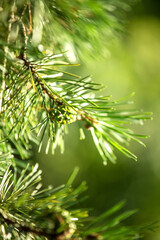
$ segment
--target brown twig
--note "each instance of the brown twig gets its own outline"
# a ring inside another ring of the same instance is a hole
[[[61,233],[48,233],[43,229],[44,230],[37,228],[38,227],[33,228],[24,224],[24,223],[17,222],[13,220],[7,216],[6,218],[6,216],[4,217],[2,213],[0,213],[0,217],[2,218],[1,224],[5,223],[5,224],[15,227],[20,233],[23,232],[33,234],[39,236],[43,236],[48,238],[49,239],[53,239],[57,240],[61,239],[65,239],[66,231],[65,231]]]
[[[32,20],[31,7],[30,0],[28,0],[28,5],[29,17],[29,21],[30,25],[29,23],[29,28],[27,29],[28,35],[30,35],[32,31]]]

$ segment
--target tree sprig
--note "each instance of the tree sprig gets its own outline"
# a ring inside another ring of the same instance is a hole
[[[114,152],[115,148],[125,155],[136,160],[136,156],[125,147],[129,140],[133,140],[144,145],[138,138],[147,136],[136,134],[131,130],[122,125],[130,123],[138,123],[142,124],[144,120],[151,118],[150,113],[143,113],[136,110],[126,109],[125,105],[130,103],[127,98],[115,101],[110,100],[110,96],[102,96],[96,97],[94,92],[101,91],[103,87],[99,84],[93,83],[90,76],[82,78],[76,77],[62,69],[67,63],[63,61],[63,54],[56,55],[44,56],[43,59],[32,62],[22,57],[20,63],[16,60],[13,65],[18,69],[23,65],[23,72],[10,77],[10,86],[13,86],[4,98],[3,109],[4,107],[4,120],[9,129],[9,137],[15,129],[18,134],[18,138],[23,139],[25,135],[29,142],[31,134],[30,130],[35,131],[36,135],[41,136],[39,151],[41,148],[46,131],[49,135],[49,139],[46,150],[47,153],[51,144],[53,153],[57,145],[61,146],[61,150],[63,153],[64,144],[64,140],[65,125],[69,124],[76,121],[84,121],[84,129],[90,130],[96,146],[103,160],[104,164],[109,160],[114,163],[116,158]]]

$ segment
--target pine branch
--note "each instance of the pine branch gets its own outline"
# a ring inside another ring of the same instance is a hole
[[[95,144],[105,164],[106,164],[108,160],[115,162],[116,157],[113,150],[114,148],[118,150],[128,157],[132,158],[136,160],[136,156],[123,146],[123,144],[127,144],[129,140],[133,140],[143,144],[137,137],[147,137],[135,134],[130,129],[123,127],[124,124],[129,123],[143,123],[144,120],[151,118],[149,113],[144,113],[134,110],[122,110],[121,105],[129,104],[131,103],[123,100],[110,101],[110,97],[106,96],[95,97],[93,93],[101,90],[98,84],[93,83],[90,77],[83,78],[75,77],[71,74],[58,68],[66,67],[68,63],[63,61],[55,60],[57,58],[63,57],[63,55],[58,55],[44,56],[42,59],[32,62],[21,56],[21,61],[23,61],[23,72],[20,76],[18,73],[13,81],[13,85],[15,89],[11,90],[10,97],[4,104],[5,113],[4,114],[6,120],[12,117],[13,124],[11,124],[8,137],[11,135],[13,130],[20,127],[18,138],[23,138],[24,132],[29,142],[30,138],[28,134],[29,129],[33,129],[37,134],[42,136],[40,142],[40,150],[42,145],[45,132],[48,131],[49,137],[48,147],[46,149],[46,153],[48,152],[51,142],[53,142],[53,152],[57,145],[61,145],[61,151],[63,151],[63,145],[64,125],[77,121],[84,121],[86,129],[91,131]],[[16,61],[15,68],[19,68],[22,66]],[[55,130],[59,128],[59,131]]]
[[[81,1],[76,0],[72,1],[63,0],[61,1],[44,1],[39,12],[39,19],[43,19],[47,23],[53,24],[53,27],[51,29],[46,23],[43,27],[43,29],[45,36],[49,37],[50,43],[54,43],[55,49],[66,50],[66,45],[68,44],[75,54],[77,58],[78,57],[85,59],[86,54],[92,58],[96,58],[100,56],[106,56],[107,53],[106,48],[114,40],[121,36],[124,31],[126,12],[130,11],[131,7],[136,1],[128,0],[124,0],[123,2],[119,0],[114,0],[102,1],[98,0],[92,1],[93,0]],[[44,46],[48,45],[48,40],[46,43],[45,39],[40,43]],[[65,39],[65,42],[62,40]]]
[[[80,200],[78,196],[86,189],[86,185],[83,183],[74,190],[71,186],[77,173],[77,169],[69,179],[66,186],[62,186],[57,189],[50,188],[41,190],[41,171],[38,172],[37,165],[28,173],[28,166],[17,179],[16,173],[8,168],[1,181],[0,188],[0,221],[1,225],[0,230],[1,236],[5,239],[8,235],[8,239],[13,239],[16,235],[16,239],[24,239],[29,236],[35,239],[72,239],[76,240],[89,239],[107,239],[108,237],[115,240],[124,239],[134,239],[138,231],[141,231],[141,228],[134,228],[122,226],[120,222],[132,215],[136,211],[129,211],[121,214],[117,212],[124,206],[124,201],[118,204],[97,218],[90,220],[86,211],[77,209],[76,206]]]
[[[1,85],[0,100],[0,175],[1,179],[0,188],[0,233],[1,239],[53,239],[61,240],[65,239],[82,240],[92,239],[129,240],[140,238],[143,234],[144,228],[124,226],[122,222],[136,211],[119,212],[125,203],[120,203],[96,218],[89,218],[86,210],[76,208],[78,203],[83,200],[78,196],[86,189],[86,185],[83,181],[75,190],[71,186],[75,177],[77,169],[72,175],[66,184],[56,189],[51,188],[43,189],[41,182],[41,172],[36,164],[34,167],[26,166],[30,156],[31,142],[36,142],[40,150],[44,140],[44,136],[48,133],[47,154],[51,146],[53,152],[58,145],[63,153],[64,147],[64,137],[66,126],[73,122],[80,121],[84,123],[84,127],[80,129],[81,139],[85,138],[85,131],[90,130],[96,146],[105,164],[109,161],[115,162],[116,157],[114,153],[115,148],[128,157],[135,159],[137,157],[124,146],[131,140],[143,144],[138,137],[147,137],[136,134],[125,126],[129,123],[141,123],[145,120],[151,118],[149,113],[143,113],[132,109],[126,110],[125,105],[131,103],[126,99],[112,101],[109,96],[97,96],[96,93],[104,88],[99,84],[93,83],[90,76],[80,77],[68,71],[68,67],[74,66],[78,64],[71,64],[66,58],[65,49],[67,43],[78,53],[82,47],[83,51],[90,46],[89,55],[95,51],[99,52],[104,46],[104,39],[109,41],[116,33],[120,32],[123,19],[123,14],[128,8],[130,1],[108,1],[102,4],[100,0],[74,1],[41,1],[37,0],[7,1],[1,0],[2,17],[0,21],[0,47],[0,70]],[[91,37],[91,43],[87,42]],[[39,33],[36,37],[37,29]]]

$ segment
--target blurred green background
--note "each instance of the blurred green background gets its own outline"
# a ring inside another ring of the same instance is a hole
[[[51,184],[55,186],[65,183],[75,167],[79,166],[80,170],[75,183],[76,185],[85,179],[89,188],[86,194],[90,197],[81,205],[93,209],[92,213],[98,215],[122,199],[126,199],[126,209],[139,209],[138,213],[129,219],[128,222],[136,225],[151,222],[160,219],[160,155],[159,138],[160,132],[159,128],[160,122],[160,112],[159,108],[160,102],[160,7],[158,1],[145,0],[137,3],[127,17],[128,21],[126,28],[128,32],[123,38],[115,43],[110,47],[108,56],[104,59],[93,60],[89,59],[74,70],[82,76],[92,74],[95,81],[107,85],[107,87],[103,94],[112,95],[112,99],[117,99],[133,92],[137,93],[133,98],[136,108],[141,109],[147,112],[153,112],[153,120],[145,122],[144,126],[134,126],[135,131],[149,135],[151,137],[145,140],[147,149],[133,142],[130,143],[130,148],[138,157],[138,162],[135,162],[118,153],[117,164],[113,166],[110,162],[107,166],[103,166],[101,159],[92,141],[90,134],[86,131],[86,139],[82,141],[79,140],[79,132],[77,123],[69,126],[69,133],[66,137],[65,152],[62,156],[57,149],[55,155],[45,155],[45,145],[40,153],[35,155],[36,160],[40,162],[40,166],[43,171],[45,181],[45,185]],[[160,229],[155,232],[150,232],[145,236],[145,240],[160,240]]]

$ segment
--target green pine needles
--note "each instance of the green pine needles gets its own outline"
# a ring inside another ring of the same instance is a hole
[[[1,225],[0,229],[1,239],[78,239],[109,239],[131,239],[136,235],[138,240],[140,236],[139,232],[143,232],[143,229],[127,227],[121,225],[121,221],[122,221],[131,215],[135,213],[135,210],[121,213],[117,214],[124,205],[124,202],[121,202],[97,218],[89,219],[87,211],[74,208],[82,199],[76,197],[86,189],[86,185],[83,181],[74,191],[71,186],[76,174],[77,170],[76,168],[66,184],[55,189],[51,188],[41,190],[42,185],[41,182],[41,172],[36,164],[35,167],[31,169],[27,167],[21,172],[21,176],[17,178],[15,173],[9,168],[7,170],[1,181],[0,190],[0,217]]]
[[[69,62],[65,51],[67,44],[73,48],[75,55],[80,53],[83,55],[87,48],[89,55],[103,47],[104,39],[111,39],[122,30],[125,10],[129,9],[129,2],[114,1],[102,2],[98,0],[94,1],[73,1],[27,0],[19,1],[14,0],[10,1],[2,0],[0,4],[0,114],[0,174],[1,178],[0,189],[0,239],[72,239],[76,240],[87,239],[106,239],[111,240],[138,239],[142,236],[143,228],[125,227],[121,222],[136,211],[123,212],[118,213],[125,203],[120,203],[95,219],[89,218],[86,210],[78,209],[76,204],[83,200],[79,196],[86,188],[85,182],[73,190],[72,184],[77,172],[77,168],[73,173],[66,184],[56,189],[51,187],[47,189],[42,188],[40,171],[37,164],[33,167],[27,164],[31,155],[30,149],[33,142],[37,144],[40,152],[46,135],[47,136],[46,155],[50,149],[53,152],[58,145],[64,153],[64,136],[67,130],[67,125],[72,123],[81,121],[80,134],[80,139],[84,139],[86,130],[90,132],[105,166],[109,160],[115,164],[116,158],[115,149],[128,157],[136,160],[137,158],[126,146],[131,139],[144,145],[140,139],[146,137],[135,133],[128,128],[128,124],[137,123],[142,124],[144,120],[151,118],[149,113],[144,113],[125,107],[132,102],[127,98],[114,101],[108,96],[104,96],[99,92],[104,89],[101,85],[93,82],[90,76],[84,77],[77,76],[68,70],[77,65]]]
[[[46,56],[39,60],[32,62],[24,58],[18,59],[13,58],[10,62],[11,66],[18,72],[14,72],[9,75],[10,82],[7,84],[12,87],[3,93],[3,102],[2,106],[4,110],[2,114],[8,130],[8,136],[5,129],[4,139],[14,135],[16,140],[21,139],[28,142],[34,138],[30,132],[36,133],[40,138],[40,151],[45,133],[48,132],[49,139],[46,150],[47,153],[51,144],[53,153],[56,146],[60,145],[62,153],[64,146],[64,136],[66,125],[76,121],[84,121],[84,129],[90,130],[97,148],[105,164],[109,160],[115,163],[114,147],[130,158],[136,159],[136,156],[133,154],[122,145],[126,144],[131,139],[143,143],[136,137],[146,137],[134,134],[131,130],[122,126],[127,123],[141,123],[146,119],[150,118],[149,114],[131,110],[125,110],[120,106],[129,103],[124,100],[111,101],[109,96],[102,96],[96,97],[93,93],[101,90],[101,85],[91,82],[91,77],[80,78],[70,73],[63,71],[62,67],[66,67],[70,64],[61,60],[64,54]],[[83,129],[80,130],[82,134]]]

